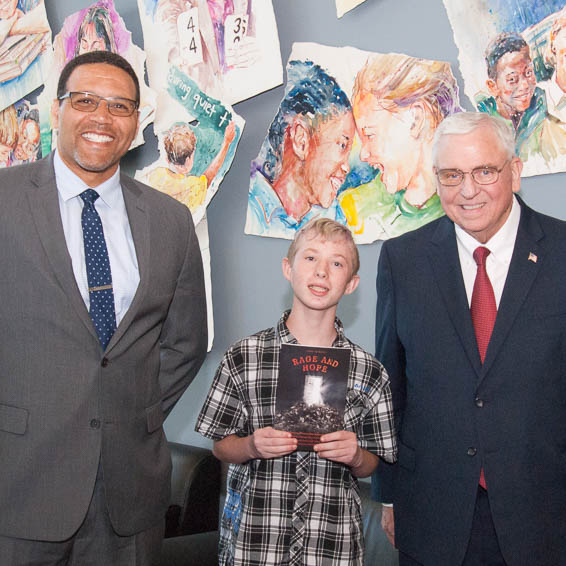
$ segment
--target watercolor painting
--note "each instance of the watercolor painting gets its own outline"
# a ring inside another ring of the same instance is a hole
[[[144,78],[145,53],[131,41],[131,33],[127,29],[124,21],[115,9],[113,0],[100,0],[87,7],[68,16],[65,20],[61,30],[53,42],[53,59],[49,78],[46,82],[45,89],[40,98],[42,126],[42,146],[46,154],[56,145],[56,133],[51,122],[51,105],[56,96],[57,81],[61,71],[68,61],[79,54],[97,50],[110,51],[121,54],[132,65],[138,77]],[[144,143],[143,131],[147,125],[153,121],[156,103],[156,94],[140,79],[140,127],[131,147],[136,147]]]
[[[336,5],[337,17],[340,18],[346,13],[353,9],[364,2],[366,0],[336,0]]]
[[[345,217],[336,200],[336,194],[344,182],[349,169],[348,161],[355,133],[355,125],[350,101],[335,79],[312,61],[292,60],[287,67],[288,79],[286,93],[258,157],[252,164],[246,233],[292,238],[296,230],[313,218],[320,216],[328,217],[345,223]]]
[[[160,142],[163,147],[166,158],[166,165],[154,168],[147,176],[147,183],[155,188],[172,196],[187,206],[196,216],[196,211],[205,204],[207,191],[214,181],[220,169],[224,163],[228,152],[236,134],[236,129],[234,123],[230,122],[224,131],[224,137],[220,148],[216,153],[211,145],[207,144],[207,159],[202,157],[202,152],[199,160],[195,163],[197,154],[195,150],[206,142],[203,131],[186,123],[177,123],[164,133]],[[203,172],[199,162],[205,161],[205,168]],[[198,143],[197,133],[202,142]]]
[[[271,0],[207,0],[214,30],[219,59],[225,98],[231,105],[283,84],[283,72],[276,20]]]
[[[165,130],[157,132],[159,143],[160,159],[135,174],[136,178],[172,196],[189,207],[193,216],[194,223],[198,224],[204,215],[206,207],[218,189],[221,181],[232,163],[244,123],[242,119],[228,106],[202,92],[194,81],[182,73],[179,69],[173,68],[170,74],[169,105],[177,109],[171,114],[176,116]],[[185,121],[178,121],[181,116],[185,116]]]
[[[43,84],[48,72],[50,58],[51,32],[48,21],[43,0],[5,0],[0,3],[0,108],[5,108],[13,104]]]
[[[457,85],[448,63],[415,58],[402,54],[377,54],[348,47],[338,48],[298,42],[293,48],[287,71],[285,95],[256,159],[251,164],[250,185],[245,233],[250,234],[291,239],[298,228],[314,217],[330,217],[350,227],[357,243],[367,243],[396,236],[419,227],[443,215],[432,171],[432,137],[437,126],[444,117],[460,110]]]
[[[214,31],[207,3],[203,0],[138,0],[138,8],[143,31],[149,81],[151,86],[159,92],[167,88],[168,69],[173,66],[196,82],[201,90],[218,99],[223,98],[222,79]]]
[[[127,31],[123,21],[116,12],[112,2],[100,1],[67,17],[62,29],[55,41],[55,49],[59,64],[62,66],[72,58],[83,53],[98,50],[120,53],[128,50],[130,42],[130,35]]]
[[[515,129],[516,154],[524,161],[523,176],[566,171],[566,109],[562,109],[562,98],[566,92],[566,0],[547,0],[543,2],[487,0],[474,0],[465,3],[459,0],[444,0],[459,51],[459,60],[465,83],[465,92],[478,110],[503,118]]]
[[[29,99],[22,99],[14,104],[7,107],[0,112],[0,164],[1,168],[33,162],[41,158],[39,112],[36,105],[32,104]]]
[[[175,67],[170,67],[167,76],[167,89],[159,93],[161,102],[167,110],[154,123],[160,155],[159,159],[134,175],[137,179],[176,198],[190,209],[195,225],[203,262],[207,305],[209,351],[212,346],[214,334],[209,240],[206,208],[218,189],[233,160],[245,123],[229,106],[203,92],[196,82]]]
[[[282,83],[282,67],[276,21],[271,0],[137,0],[144,37],[152,41],[145,41],[150,84],[158,91],[165,87],[168,67],[174,66],[195,81],[201,90],[232,105]]]
[[[157,92],[157,105],[153,128],[158,138],[160,158],[136,174],[137,178],[176,198],[190,208],[195,224],[203,261],[207,302],[210,350],[213,340],[213,318],[209,240],[206,207],[218,190],[221,182],[232,162],[245,122],[221,96],[223,92],[214,32],[207,3],[194,0],[137,0],[146,47],[149,84]]]

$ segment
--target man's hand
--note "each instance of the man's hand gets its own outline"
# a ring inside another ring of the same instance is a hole
[[[248,437],[253,458],[257,458],[268,459],[282,457],[296,450],[297,448],[297,440],[288,432],[276,430],[271,427],[266,427],[256,430],[252,435]]]
[[[363,459],[362,449],[358,446],[357,438],[354,432],[342,430],[322,435],[320,439],[320,443],[314,446],[314,451],[321,457],[337,462],[339,462],[354,468],[359,467]]]
[[[395,536],[394,517],[394,513],[393,506],[382,506],[382,513],[381,524],[382,528],[385,533],[391,544],[395,547]]]

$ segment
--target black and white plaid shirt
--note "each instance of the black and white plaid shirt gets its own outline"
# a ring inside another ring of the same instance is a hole
[[[349,467],[320,457],[313,452],[295,452],[281,458],[252,460],[242,465],[229,465],[226,504],[221,522],[220,565],[289,565],[362,566],[364,548],[360,500],[357,479],[351,475]],[[217,371],[212,385],[197,422],[196,430],[208,438],[219,440],[230,435],[246,436],[261,428],[274,425],[280,347],[284,343],[298,343],[286,327],[287,311],[280,320],[277,327],[262,331],[236,343],[227,351]],[[344,428],[355,432],[361,447],[391,462],[396,454],[390,386],[386,372],[378,361],[344,336],[342,324],[336,319],[337,338],[332,346],[350,348],[351,356],[344,421]]]

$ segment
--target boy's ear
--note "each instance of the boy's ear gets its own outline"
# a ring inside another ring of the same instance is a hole
[[[291,279],[291,275],[292,267],[287,257],[282,258],[282,269],[283,275],[290,283]]]
[[[290,137],[292,145],[293,151],[299,160],[303,161],[307,158],[309,150],[310,136],[310,129],[303,117],[296,116],[291,126]]]
[[[490,94],[496,99],[498,95],[499,97],[499,88],[497,87],[497,83],[493,79],[489,79],[486,81],[486,85]]]
[[[411,107],[412,123],[410,129],[411,134],[413,138],[418,139],[425,126],[426,116],[426,112],[423,103],[417,100]]]
[[[351,279],[346,286],[344,293],[344,295],[347,295],[353,293],[358,286],[360,281],[360,276],[356,274],[357,275],[353,275]]]

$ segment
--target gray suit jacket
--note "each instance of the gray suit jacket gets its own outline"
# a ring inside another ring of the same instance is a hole
[[[104,353],[75,280],[61,222],[52,156],[40,162],[0,171],[0,506],[0,535],[43,540],[62,540],[72,535],[86,514],[101,459],[108,508],[112,524],[120,535],[130,535],[151,526],[164,516],[169,500],[170,457],[162,426],[164,419],[198,371],[206,352],[207,337],[205,296],[201,257],[189,210],[171,198],[124,175],[120,176],[139,266],[140,283],[132,303]]]

